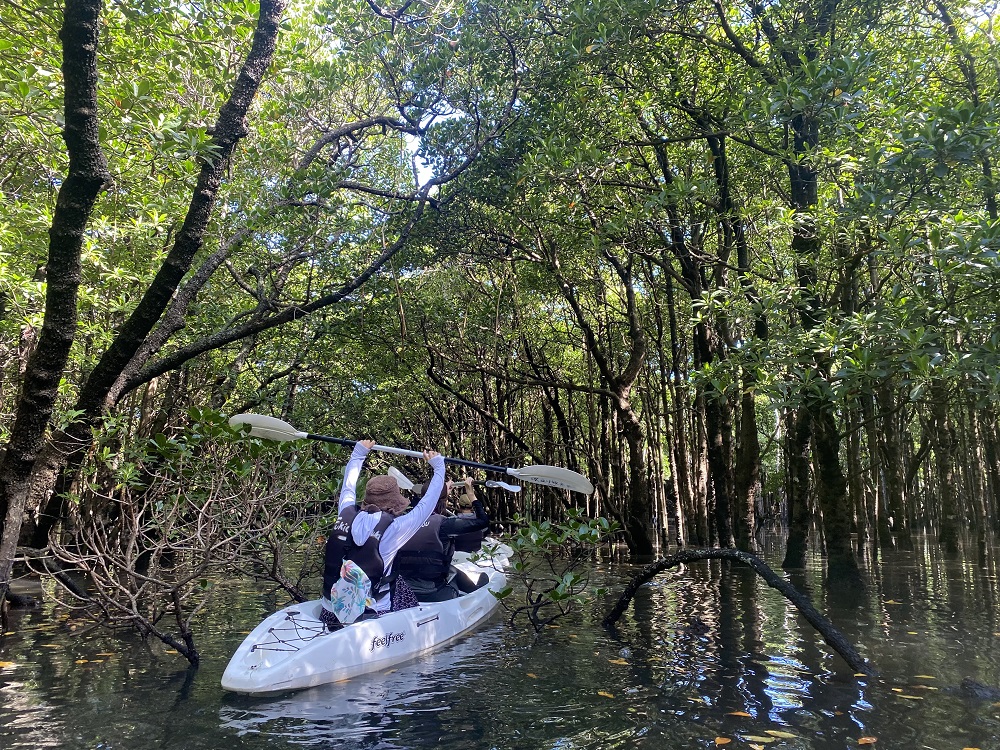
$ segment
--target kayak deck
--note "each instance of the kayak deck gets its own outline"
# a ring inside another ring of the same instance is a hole
[[[490,579],[483,587],[457,598],[390,613],[378,618],[356,622],[336,631],[329,631],[319,619],[321,600],[292,605],[270,615],[255,628],[236,651],[222,676],[222,688],[232,692],[256,695],[271,695],[349,679],[364,673],[380,670],[442,647],[483,622],[497,607],[498,601],[492,592],[505,588],[506,578],[502,570],[462,561],[458,566],[487,573]]]

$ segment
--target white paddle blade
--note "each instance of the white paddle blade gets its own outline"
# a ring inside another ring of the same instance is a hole
[[[286,422],[270,416],[254,414],[236,414],[229,419],[230,426],[236,427],[248,423],[251,427],[250,434],[255,437],[283,442],[307,437],[308,433],[299,431]]]
[[[519,469],[508,469],[507,473],[524,482],[559,488],[588,495],[594,492],[594,486],[587,477],[568,469],[552,466],[540,465],[538,466],[530,466]]]
[[[393,477],[396,481],[397,485],[401,490],[408,491],[412,490],[415,485],[408,477],[395,467],[389,467],[387,471],[388,475]]]
[[[499,488],[512,493],[517,493],[521,491],[521,487],[516,485],[509,484],[501,481],[493,480],[488,480],[484,482],[487,488]]]

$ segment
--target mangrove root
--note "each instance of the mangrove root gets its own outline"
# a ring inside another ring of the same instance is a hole
[[[808,597],[778,575],[765,563],[754,555],[737,549],[689,549],[673,554],[647,566],[627,585],[616,604],[601,623],[606,627],[614,625],[627,608],[639,587],[667,569],[699,560],[714,559],[728,559],[748,565],[772,588],[776,589],[799,610],[809,623],[819,631],[828,645],[836,651],[856,672],[871,676],[877,674],[869,662],[861,656],[850,642],[828,619],[815,609]]]

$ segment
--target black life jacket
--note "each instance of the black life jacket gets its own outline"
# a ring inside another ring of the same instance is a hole
[[[440,585],[446,584],[450,571],[450,565],[454,550],[453,545],[443,543],[440,537],[440,530],[444,517],[434,513],[407,542],[397,554],[393,564],[395,572],[403,578],[427,581]]]
[[[325,551],[323,597],[329,599],[332,588],[340,578],[340,572],[344,561],[350,559],[363,569],[372,584],[372,598],[378,598],[380,584],[385,573],[383,560],[379,551],[379,544],[385,531],[395,518],[392,514],[382,511],[382,516],[363,545],[355,544],[350,529],[359,512],[357,505],[351,505],[344,510],[337,520],[328,537]]]
[[[463,552],[472,553],[480,551],[483,542],[488,534],[489,529],[488,526],[480,530],[455,535],[452,539],[454,550]],[[476,516],[472,514],[462,514],[460,518],[475,518]]]

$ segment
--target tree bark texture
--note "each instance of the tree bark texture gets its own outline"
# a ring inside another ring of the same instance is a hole
[[[0,538],[0,601],[8,588],[11,570],[23,518],[25,500],[35,460],[42,445],[77,327],[77,300],[81,274],[81,254],[85,230],[99,194],[110,179],[107,163],[99,142],[97,53],[102,2],[98,0],[67,0],[60,36],[63,48],[64,107],[65,127],[63,133],[69,159],[68,173],[60,188],[50,230],[44,319],[38,343],[27,364],[10,439],[0,466],[0,517],[3,523]]]

